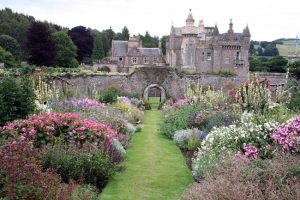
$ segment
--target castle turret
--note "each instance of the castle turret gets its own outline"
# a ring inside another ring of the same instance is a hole
[[[245,29],[243,31],[243,36],[246,37],[251,37],[251,36],[248,25],[247,25]]]
[[[199,22],[199,27],[200,33],[203,33],[205,31],[204,22],[205,21],[201,20]]]
[[[216,36],[219,35],[219,31],[217,25],[218,24],[216,24],[213,31],[212,35]]]
[[[194,26],[194,23],[195,21],[192,15],[191,10],[190,8],[190,11],[186,20],[186,26]]]
[[[233,29],[233,25],[232,20],[231,18],[230,21],[228,33],[234,33]]]
[[[174,36],[175,34],[175,29],[172,23],[170,34],[170,36]]]

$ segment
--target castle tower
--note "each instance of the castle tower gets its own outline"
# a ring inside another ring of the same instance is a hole
[[[234,33],[233,29],[233,25],[232,20],[231,18],[230,21],[228,33],[232,33],[233,34]]]
[[[245,29],[243,31],[243,36],[246,37],[251,37],[251,36],[248,25],[247,25]]]
[[[142,45],[139,37],[132,36],[134,37],[130,37],[128,43],[128,52],[132,50],[133,49],[137,48],[142,47]]]
[[[199,29],[200,33],[203,33],[205,31],[204,22],[202,19],[199,21]]]
[[[186,20],[186,26],[194,26],[194,23],[195,21],[192,15],[191,10],[190,8],[190,11]]]
[[[217,25],[218,24],[216,24],[213,31],[212,35],[216,36],[219,35],[219,31]]]

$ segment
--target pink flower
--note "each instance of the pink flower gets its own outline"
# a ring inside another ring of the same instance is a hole
[[[21,138],[20,136],[21,141],[25,141],[26,139],[26,137],[22,135]]]
[[[35,129],[32,129],[29,131],[29,135],[32,136],[36,134],[36,130]]]
[[[257,158],[258,154],[258,150],[254,145],[250,144],[246,144],[244,147],[245,155],[246,157],[251,158]]]

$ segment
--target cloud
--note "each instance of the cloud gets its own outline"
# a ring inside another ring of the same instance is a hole
[[[190,0],[115,0],[42,0],[38,1],[24,0],[1,0],[0,4],[0,8],[9,7],[14,10],[32,15],[37,19],[50,21],[71,28],[78,25],[82,25],[101,30],[111,27],[116,31],[120,31],[126,25],[132,34],[144,33],[147,29],[151,34],[160,36],[169,34],[171,23],[173,22],[175,26],[183,26],[189,10],[191,8],[197,25],[200,19],[204,19],[205,26],[214,26],[217,22],[220,32],[224,32],[228,30],[229,19],[233,19],[235,32],[241,32],[248,23],[252,35],[252,39],[257,40],[272,40],[283,37],[295,37],[296,33],[300,31],[299,23],[297,22],[300,17],[300,13],[298,10],[300,2],[292,0],[285,0],[284,3],[276,3],[271,0],[256,0],[248,1],[232,0],[222,1],[212,0],[208,1]]]

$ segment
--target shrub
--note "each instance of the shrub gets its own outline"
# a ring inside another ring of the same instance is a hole
[[[191,115],[194,115],[202,110],[206,108],[205,105],[186,105],[172,111],[164,120],[161,127],[163,132],[167,137],[171,139],[175,133],[175,131],[180,130],[192,128],[192,122],[189,120]]]
[[[110,87],[104,90],[100,93],[99,101],[105,103],[110,103],[108,104],[116,103],[117,101],[117,97],[120,96],[120,89],[114,86]]]
[[[135,123],[139,123],[141,122],[143,118],[143,114],[139,109],[135,107],[130,104],[126,103],[116,103],[114,106],[121,111],[127,115],[128,115],[128,118],[130,122]]]
[[[0,125],[2,125],[9,121],[21,118],[25,118],[29,114],[30,114],[34,111],[35,107],[34,101],[35,95],[32,88],[32,84],[30,80],[26,77],[22,78],[22,79],[19,85],[14,78],[5,76],[0,82]]]
[[[183,200],[204,200],[211,199],[209,200],[228,199],[239,199],[250,200],[254,199],[258,200],[273,199],[287,199],[294,200],[299,199],[300,181],[295,169],[299,166],[300,158],[299,156],[285,155],[281,155],[271,161],[261,160],[249,161],[248,159],[239,157],[230,157],[223,164],[218,166],[216,173],[211,174],[207,176],[203,184],[196,184],[189,189],[182,197]]]
[[[203,153],[199,152],[197,156],[192,160],[192,174],[194,178],[194,179],[198,181],[211,174],[213,174],[221,163],[219,162],[222,161],[226,156],[226,155],[216,151],[211,151],[209,152]]]
[[[201,132],[197,129],[188,129],[186,130],[182,130],[176,131],[173,137],[173,141],[181,148],[183,149],[194,150],[198,147],[200,146],[200,139]]]
[[[4,63],[5,68],[14,68],[18,65],[17,64],[15,60],[15,59],[11,53],[6,51],[1,47],[0,48],[0,63]]]
[[[96,186],[100,189],[106,184],[108,180],[116,171],[118,169],[116,164],[112,162],[109,156],[105,153],[103,149],[96,147],[92,145],[85,145],[80,149],[76,146],[72,145],[64,146],[57,145],[52,147],[48,147],[44,159],[44,168],[53,168],[57,173],[61,175],[63,181],[68,182],[72,180],[80,181],[85,183],[92,184]]]
[[[67,143],[74,142],[80,145],[86,142],[92,142],[98,144],[100,147],[106,141],[111,142],[115,137],[116,139],[118,133],[110,127],[102,123],[98,122],[88,119],[83,120],[79,118],[78,114],[71,113],[67,113],[61,114],[52,112],[48,114],[36,115],[31,115],[28,119],[20,121],[15,121],[7,124],[7,125],[0,128],[0,136],[6,138],[20,139],[22,141],[29,141],[33,142],[34,146],[40,147],[49,143]]]
[[[30,143],[21,143],[17,142],[11,143],[10,142],[5,145],[0,146],[0,167],[1,165],[0,174],[0,198],[17,199],[55,199],[59,194],[61,189],[60,180],[58,176],[50,170],[42,171],[41,164],[41,160],[42,154],[38,149],[34,149]]]
[[[217,127],[224,126],[228,126],[234,123],[234,122],[238,122],[240,118],[240,115],[237,113],[230,112],[226,111],[211,111],[205,110],[201,112],[196,114],[193,116],[191,116],[191,120],[195,123],[193,124],[196,128],[197,127],[205,132],[209,133],[212,129]]]

